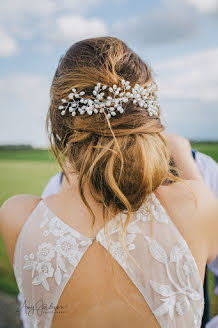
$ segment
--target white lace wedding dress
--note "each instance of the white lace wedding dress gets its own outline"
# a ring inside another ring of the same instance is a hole
[[[108,223],[108,239],[110,252],[126,273],[143,296],[159,323],[160,327],[173,327],[200,328],[204,306],[203,287],[196,263],[187,244],[175,225],[171,220],[153,192],[149,201],[142,205],[137,212],[133,213],[127,228],[126,241],[127,248],[140,267],[123,251],[121,240],[122,224],[125,220],[126,214],[119,215]],[[79,262],[94,239],[86,237],[66,224],[49,209],[42,199],[27,220],[20,233],[17,241],[14,256],[14,270],[16,279],[22,298],[28,306],[35,306],[40,299],[43,303],[56,305],[65,287]],[[32,311],[31,315],[26,309],[26,320],[29,327],[47,328],[51,327],[54,312],[50,311],[43,313]],[[95,240],[108,251],[108,243],[103,227],[98,233]],[[153,219],[146,208],[147,204],[151,205]]]

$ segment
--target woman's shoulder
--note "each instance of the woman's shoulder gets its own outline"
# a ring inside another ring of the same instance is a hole
[[[163,200],[164,201],[172,201],[178,205],[182,205],[186,204],[184,210],[189,210],[192,208],[198,211],[204,208],[208,209],[208,204],[215,206],[217,205],[217,201],[213,193],[203,181],[195,180],[182,180],[177,182],[170,184],[166,186],[163,185],[158,188],[158,193]]]
[[[218,202],[214,195],[203,181],[191,180],[182,180],[184,181],[174,183],[167,186],[162,186],[158,188],[158,193],[160,200],[170,216],[173,220],[184,237],[194,248],[201,247],[207,252],[206,256],[208,262],[214,258],[218,252],[218,239],[217,235],[218,227]]]
[[[41,198],[31,195],[26,195],[21,194],[21,195],[12,196],[9,199],[5,201],[0,209],[0,235],[1,235],[8,254],[9,258],[12,264],[14,250],[17,238],[22,227],[27,219],[34,209],[38,204],[40,202]]]
[[[21,214],[25,215],[31,212],[41,199],[41,198],[36,196],[24,194],[20,194],[11,197],[4,202],[0,209],[0,224],[7,216],[13,218],[13,216],[17,216],[17,215]]]

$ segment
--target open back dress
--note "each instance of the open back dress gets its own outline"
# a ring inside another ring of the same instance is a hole
[[[92,244],[94,240],[102,247],[111,254],[142,295],[159,324],[161,328],[181,327],[200,328],[204,306],[203,287],[199,271],[194,258],[185,240],[153,192],[149,199],[135,212],[131,214],[130,221],[127,227],[125,242],[126,247],[130,255],[122,247],[122,230],[127,214],[121,213],[109,221],[107,225],[98,232],[95,238],[88,238],[67,224],[50,210],[43,199],[38,204],[26,221],[19,234],[16,244],[14,256],[14,271],[17,283],[23,300],[31,307],[41,301],[46,304],[58,305],[58,301],[75,270],[87,250]],[[34,310],[31,314],[26,310],[26,320],[29,327],[40,328],[51,328],[54,311],[46,311],[42,313]]]

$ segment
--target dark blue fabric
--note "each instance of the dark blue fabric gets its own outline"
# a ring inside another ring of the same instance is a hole
[[[193,150],[192,148],[192,154],[194,159],[196,159],[196,150]]]
[[[203,316],[202,321],[202,326],[200,327],[204,328],[206,324],[210,319],[210,304],[209,300],[208,285],[207,270],[207,266],[206,266],[204,282],[204,296],[205,304]],[[196,150],[192,149],[192,154],[194,159],[196,159]]]
[[[210,322],[210,305],[208,289],[208,281],[207,272],[208,274],[207,265],[206,268],[204,282],[204,296],[205,304],[203,316],[202,321],[202,328],[205,327],[206,323],[208,323],[209,320]]]
[[[64,173],[62,172],[61,171],[60,180],[60,186],[62,183]]]

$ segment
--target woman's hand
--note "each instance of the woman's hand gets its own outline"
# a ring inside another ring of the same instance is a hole
[[[180,177],[186,180],[193,180],[204,181],[196,164],[192,154],[191,144],[190,144],[189,140],[181,136],[174,134],[166,132],[165,132],[161,134],[166,138],[170,152],[171,155],[174,161],[179,172]]]

